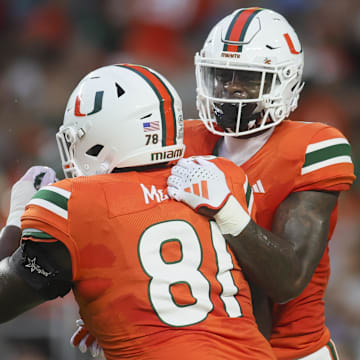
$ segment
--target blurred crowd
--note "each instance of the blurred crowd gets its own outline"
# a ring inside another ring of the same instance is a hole
[[[304,88],[298,108],[291,116],[292,120],[319,121],[336,126],[347,136],[352,145],[356,173],[359,177],[360,139],[360,0],[253,0],[45,0],[0,0],[0,195],[0,221],[3,225],[8,213],[10,186],[32,165],[47,165],[56,169],[59,178],[63,178],[55,138],[55,134],[62,121],[67,98],[80,79],[91,70],[103,65],[127,62],[148,65],[163,74],[174,84],[183,100],[185,118],[197,118],[193,56],[201,47],[209,30],[221,18],[239,7],[258,6],[275,10],[283,14],[294,27],[302,43],[305,56]],[[357,219],[360,213],[360,182],[356,181],[351,191],[342,195],[339,208],[339,222],[330,245],[332,266],[332,273],[326,300],[327,322],[332,332],[342,360],[360,360],[360,225]],[[8,349],[1,354],[3,360],[18,359],[29,360],[62,359],[45,340],[36,346],[36,339],[23,331],[4,331],[27,323],[25,317],[0,327],[0,347]],[[74,311],[65,311],[70,315],[62,329],[74,328]],[[32,320],[50,313],[46,309],[41,313],[34,313]],[[64,331],[66,338],[59,341],[65,347],[71,333]],[[27,350],[21,356],[19,343]],[[55,300],[53,314],[60,305]],[[24,340],[33,339],[30,345]]]

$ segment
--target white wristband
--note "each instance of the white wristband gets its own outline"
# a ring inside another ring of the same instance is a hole
[[[239,235],[247,225],[250,221],[251,218],[247,212],[243,208],[233,195],[230,196],[226,203],[223,207],[214,217],[223,235],[228,234],[235,236]]]

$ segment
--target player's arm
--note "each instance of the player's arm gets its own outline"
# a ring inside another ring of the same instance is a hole
[[[19,246],[21,237],[20,222],[21,217],[25,210],[26,204],[30,201],[32,197],[40,188],[56,181],[56,174],[54,170],[45,166],[32,166],[13,186],[11,192],[11,198],[9,215],[8,216],[5,227],[0,231],[0,260],[12,254]]]
[[[32,288],[14,271],[10,265],[11,258],[7,257],[0,262],[0,323],[2,323],[10,320],[24,312],[46,301]]]
[[[304,162],[301,171],[301,175],[294,179],[294,187],[299,190],[290,194],[279,206],[273,218],[271,233],[252,223],[237,239],[228,235],[228,240],[235,252],[239,261],[243,266],[249,277],[266,291],[275,301],[284,302],[299,295],[309,282],[322,256],[327,245],[331,215],[336,205],[339,193],[337,191],[347,189],[354,179],[350,145],[340,132],[334,128],[321,126],[318,131],[314,133],[305,150]],[[317,181],[318,191],[309,189],[309,185]],[[332,191],[320,191],[324,185],[336,190]],[[292,261],[283,262],[284,254]],[[285,246],[290,244],[290,248]]]
[[[0,233],[0,260],[4,259],[4,258],[9,256],[18,248],[21,238],[21,231],[20,227],[12,225],[8,225],[4,227]]]
[[[51,300],[59,296],[63,296],[69,292],[72,286],[72,272],[71,259],[68,251],[64,245],[58,241],[50,243],[36,243],[27,239],[10,257],[7,257],[0,261],[0,323],[8,321],[34,307],[46,301]]]
[[[252,301],[253,313],[258,327],[263,336],[268,340],[270,339],[272,330],[272,310],[273,304],[270,298],[266,296],[263,290],[252,282],[247,280],[250,288]]]
[[[285,286],[286,294],[282,293],[279,288],[284,291],[282,283],[278,285],[278,281],[285,275],[289,279],[286,285],[297,280],[296,276],[299,272],[299,263],[292,243],[272,234],[258,226],[251,218],[248,211],[230,192],[225,175],[215,164],[197,157],[195,161],[191,158],[179,160],[176,166],[172,168],[171,175],[168,179],[168,193],[172,198],[185,203],[201,214],[215,218],[221,232],[231,246],[237,260],[251,282],[263,289],[265,294],[276,302],[289,300],[294,294],[288,295],[289,290]],[[205,197],[199,193],[195,194],[189,189],[202,180],[206,181],[208,190]],[[274,256],[276,260],[274,267],[270,261]]]
[[[302,191],[304,192],[293,193],[281,203],[274,217],[272,231],[267,231],[251,221],[247,227],[237,236],[225,235],[238,261],[246,273],[249,279],[262,288],[275,302],[284,302],[299,295],[309,282],[322,256],[327,243],[330,219],[330,215],[337,202],[338,193],[332,192]]]
[[[187,159],[179,161],[168,180],[168,192],[171,197],[184,202],[197,211],[208,216],[213,216],[231,247],[238,261],[250,281],[263,289],[265,293],[275,302],[285,302],[299,295],[309,281],[321,257],[327,242],[330,215],[336,203],[337,193],[315,192],[301,192],[292,194],[281,204],[275,216],[273,232],[267,231],[256,224],[231,194],[227,186],[224,174],[214,165],[202,160],[197,165]],[[206,178],[209,186],[208,200],[185,190],[190,184],[199,182],[199,176]]]

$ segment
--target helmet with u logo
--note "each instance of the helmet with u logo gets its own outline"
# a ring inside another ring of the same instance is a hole
[[[210,32],[201,51],[195,55],[195,59],[197,90],[197,105],[200,117],[208,129],[213,133],[228,136],[239,136],[251,134],[277,125],[291,113],[297,106],[298,100],[303,84],[301,80],[304,62],[303,51],[297,35],[291,26],[282,15],[270,10],[259,8],[243,8],[235,11],[218,22]]]
[[[83,78],[72,93],[66,107],[63,124],[56,136],[62,162],[63,169],[66,177],[111,173],[116,168],[134,167],[166,162],[178,159],[184,154],[183,135],[183,120],[181,99],[171,84],[161,75],[148,67],[126,64],[120,64],[103,67],[93,71]]]

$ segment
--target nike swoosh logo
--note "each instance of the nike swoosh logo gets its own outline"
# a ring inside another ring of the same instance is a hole
[[[273,47],[269,45],[267,45],[265,46],[271,50],[279,49],[280,47],[281,46],[277,47]]]

